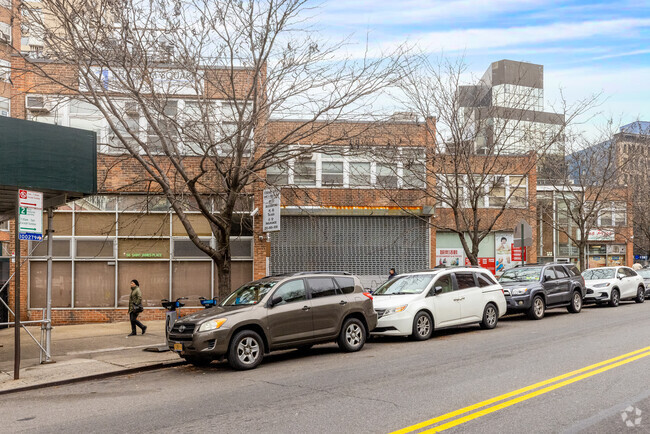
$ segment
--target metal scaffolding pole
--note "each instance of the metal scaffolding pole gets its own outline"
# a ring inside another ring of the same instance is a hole
[[[17,204],[16,205],[14,229],[15,241],[15,285],[14,296],[15,300],[14,313],[15,342],[14,347],[14,379],[19,380],[20,360],[21,355],[20,342],[20,279],[20,274],[21,262],[20,257],[21,249],[19,235],[19,218],[20,208],[18,205],[18,195],[16,195]]]
[[[46,331],[45,354],[45,363],[52,363],[51,354],[51,332],[52,328],[51,321],[52,295],[52,266],[53,244],[53,211],[51,207],[47,209],[48,217],[47,242],[47,284],[46,307],[46,318],[47,322],[45,325]]]

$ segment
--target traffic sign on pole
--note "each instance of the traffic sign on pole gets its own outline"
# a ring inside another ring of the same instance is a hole
[[[43,240],[43,193],[20,189],[18,196],[18,218],[18,232],[20,240],[39,241]]]

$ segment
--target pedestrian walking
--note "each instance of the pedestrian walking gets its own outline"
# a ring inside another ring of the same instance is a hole
[[[388,280],[390,280],[396,276],[397,276],[397,274],[394,267],[389,270]]]
[[[139,313],[143,311],[142,296],[138,281],[134,279],[130,281],[131,293],[129,299],[129,314],[132,332],[128,336],[136,336],[136,326],[140,327],[143,335],[145,334],[147,327],[137,320]]]

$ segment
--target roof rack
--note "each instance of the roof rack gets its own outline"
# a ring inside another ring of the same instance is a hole
[[[304,272],[289,273],[286,275],[292,275],[296,276],[300,275],[315,274],[317,275],[322,274],[346,275],[352,275],[352,273],[344,271],[302,271]]]

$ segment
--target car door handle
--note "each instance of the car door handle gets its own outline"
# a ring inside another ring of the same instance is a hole
[[[463,297],[459,298],[453,300],[455,301],[461,301],[465,299],[466,298]]]
[[[348,302],[344,300],[341,300],[339,304],[342,305],[346,305]]]
[[[305,306],[301,309],[304,311],[307,311],[311,309],[311,307],[309,306]]]

